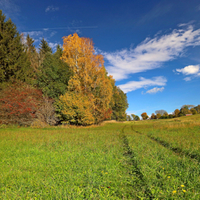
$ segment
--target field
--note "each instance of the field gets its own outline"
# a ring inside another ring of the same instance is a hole
[[[65,127],[40,129],[22,128],[0,128],[0,199],[113,199],[200,199],[200,115],[164,120],[152,120],[136,122],[114,123],[106,123],[102,126],[86,127],[79,128],[75,127]]]

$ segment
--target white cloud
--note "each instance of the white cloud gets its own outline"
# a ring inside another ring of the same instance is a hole
[[[58,31],[53,31],[50,33],[50,37],[53,37],[57,32]]]
[[[154,77],[151,79],[146,79],[142,77],[140,77],[140,81],[131,81],[125,84],[119,85],[117,86],[121,88],[125,93],[130,92],[141,88],[145,88],[149,86],[165,86],[167,81],[167,79],[166,78],[162,76],[157,76],[159,77]]]
[[[106,61],[108,61],[107,69],[109,74],[113,75],[116,80],[120,80],[128,78],[130,73],[131,74],[137,73],[161,67],[162,63],[168,61],[172,60],[179,56],[181,56],[186,47],[200,45],[200,29],[195,30],[191,24],[186,27],[181,27],[183,28],[173,30],[170,34],[163,35],[159,37],[160,36],[155,36],[153,39],[147,38],[140,44],[133,49],[128,50],[126,49],[119,51],[110,53],[108,52],[103,52],[104,57]]]
[[[53,52],[55,51],[57,46],[59,43],[54,43],[50,42],[48,43],[51,48],[52,48]]]
[[[49,6],[45,9],[45,12],[52,12],[60,10],[59,9],[59,7]]]
[[[200,66],[198,65],[189,65],[181,69],[176,69],[177,72],[182,73],[185,75],[191,75],[198,74],[200,71]]]
[[[151,89],[146,92],[146,93],[153,94],[157,93],[158,92],[162,92],[164,89],[164,87],[158,88],[159,87],[155,87]]]
[[[185,81],[189,81],[193,78],[189,77],[185,77],[184,79]]]
[[[28,32],[23,32],[23,33],[26,37],[29,33],[29,36],[33,38],[38,37],[43,35],[43,32],[41,31],[30,31]]]

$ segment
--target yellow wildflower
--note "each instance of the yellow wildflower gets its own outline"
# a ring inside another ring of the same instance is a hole
[[[181,187],[186,187],[183,185],[181,185]]]
[[[171,192],[174,194],[177,192],[175,191]]]
[[[170,178],[170,176],[167,177]]]
[[[187,191],[185,190],[181,190],[185,193]]]

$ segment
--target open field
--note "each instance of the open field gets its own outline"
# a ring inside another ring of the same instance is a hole
[[[102,126],[78,128],[73,127],[65,128],[50,128],[42,129],[20,128],[0,128],[0,199],[200,199],[200,115],[164,120],[153,120],[136,122],[116,123],[106,123]]]

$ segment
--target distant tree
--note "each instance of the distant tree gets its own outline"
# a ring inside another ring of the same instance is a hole
[[[177,108],[174,112],[174,117],[179,117],[180,110],[178,109]]]
[[[197,114],[197,112],[195,108],[191,108],[190,111],[191,111],[193,115]]]
[[[134,119],[135,121],[139,121],[140,120],[139,116],[136,115]]]
[[[26,82],[30,81],[30,77],[32,76],[32,72],[30,69],[30,63],[28,59],[27,55],[25,51],[25,46],[22,44],[21,37],[16,27],[11,20],[10,18],[6,21],[6,17],[7,16],[3,15],[2,10],[0,10],[0,84],[4,82],[8,82],[14,79],[17,79]]]
[[[196,106],[192,105],[184,105],[180,108],[186,108],[187,109],[194,108]]]
[[[141,114],[141,116],[143,119],[144,120],[148,119],[148,116],[146,112],[145,112]]]
[[[155,112],[156,114],[160,114],[161,116],[167,111],[163,110],[156,110]]]
[[[151,119],[156,119],[156,115],[153,113],[152,112]]]
[[[169,114],[169,116],[168,116],[170,119],[174,117],[173,114]]]
[[[168,114],[166,111],[165,113],[163,113],[162,117],[165,119],[167,119],[169,115]]]
[[[157,113],[156,116],[157,119],[160,119],[161,118],[161,114],[159,113]]]
[[[179,116],[185,116],[187,114],[191,114],[193,113],[189,110],[188,106],[185,106],[181,108],[180,111]]]
[[[131,116],[129,115],[127,115],[127,121],[131,121]]]
[[[131,114],[132,120],[135,120],[135,116],[137,116],[135,114]]]
[[[195,107],[194,107],[198,114],[199,112],[200,114],[200,105],[199,105]]]

